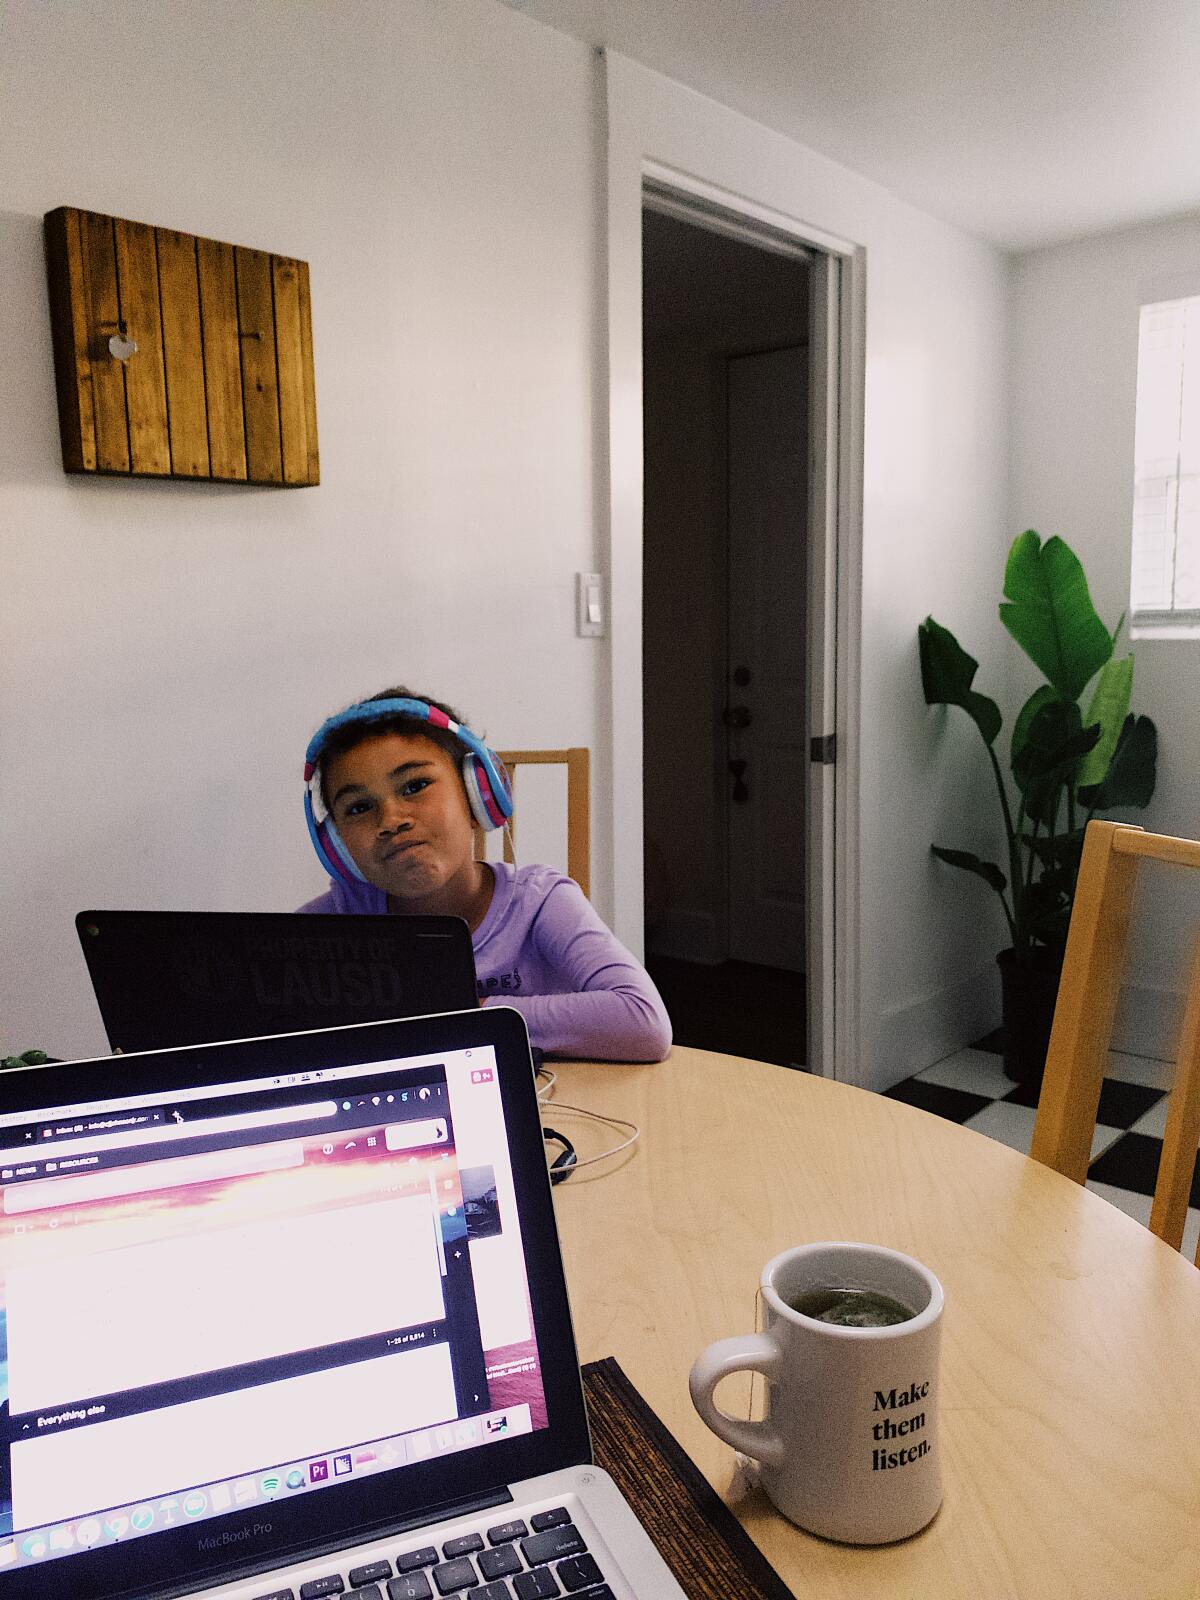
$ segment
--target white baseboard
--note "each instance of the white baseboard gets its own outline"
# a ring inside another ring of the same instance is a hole
[[[998,972],[992,966],[953,986],[891,1008],[882,1014],[877,1055],[871,1065],[871,1081],[851,1080],[879,1092],[963,1048],[997,1026],[1000,1020],[1000,996]],[[1110,1045],[1116,1051],[1164,1061],[1174,1060],[1185,997],[1175,991],[1149,985],[1127,984],[1123,987]]]
[[[884,1010],[876,1032],[877,1045],[871,1059],[863,1064],[869,1076],[846,1078],[878,1093],[957,1051],[997,1026],[1000,1014],[999,974],[993,963],[977,973],[954,984]]]
[[[1114,1050],[1160,1060],[1170,1061],[1175,1059],[1179,1031],[1182,1020],[1184,996],[1174,991],[1149,985],[1125,984],[1122,990],[1114,1025],[1111,1043]]]
[[[715,966],[726,958],[726,952],[719,945],[715,914],[670,910],[648,941],[648,948],[653,954]]]

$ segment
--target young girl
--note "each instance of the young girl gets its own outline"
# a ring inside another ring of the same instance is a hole
[[[301,912],[436,914],[462,916],[471,931],[480,996],[521,1011],[534,1046],[565,1056],[633,1061],[661,1060],[671,1045],[671,1027],[664,1006],[645,970],[617,940],[573,881],[546,866],[480,862],[474,858],[474,830],[501,826],[512,810],[506,778],[496,756],[464,726],[451,708],[396,686],[329,718],[314,735],[305,758],[306,812],[312,841],[331,879],[329,891],[299,908]],[[326,815],[319,822],[313,786]]]

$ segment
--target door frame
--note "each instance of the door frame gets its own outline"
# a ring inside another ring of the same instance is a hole
[[[701,174],[708,159],[701,139],[686,170],[646,151],[641,129],[613,125],[620,110],[609,93],[607,216],[607,559],[611,598],[608,660],[611,709],[609,756],[613,923],[619,937],[636,952],[643,949],[643,886],[640,844],[643,832],[642,721],[642,558],[643,554],[641,220],[646,191],[692,211],[692,219],[778,247],[805,247],[839,267],[828,275],[825,403],[818,420],[826,434],[819,457],[827,550],[823,588],[835,627],[822,641],[829,690],[835,701],[836,767],[809,769],[814,814],[828,824],[819,830],[820,904],[810,893],[809,1066],[813,1073],[855,1081],[860,1031],[859,780],[863,414],[866,294],[865,251],[860,245],[731,190]],[[815,769],[825,779],[814,794],[811,777]]]

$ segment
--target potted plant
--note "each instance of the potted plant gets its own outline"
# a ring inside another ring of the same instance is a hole
[[[1096,814],[1120,807],[1145,807],[1155,787],[1157,734],[1151,719],[1130,713],[1134,657],[1114,655],[1124,616],[1110,634],[1093,607],[1082,565],[1064,541],[1027,530],[1016,539],[1008,554],[999,619],[1046,679],[1017,713],[1006,752],[1000,738],[1004,720],[996,703],[971,687],[979,664],[962,649],[953,635],[929,616],[918,630],[922,683],[927,704],[961,706],[979,729],[995,779],[1007,850],[1004,867],[968,851],[931,846],[938,859],[982,878],[1000,897],[1012,944],[997,957],[1001,972],[1005,1073],[1019,1082],[1040,1082],[1077,880],[1085,826]],[[1011,777],[1011,793],[1000,764],[1005,753]]]

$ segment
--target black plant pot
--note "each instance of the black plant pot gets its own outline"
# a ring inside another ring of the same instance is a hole
[[[1040,1087],[1049,1043],[1062,966],[1062,953],[1038,948],[1029,963],[1018,963],[1014,949],[1001,951],[997,958],[1001,976],[1002,998],[1003,1064],[1005,1075],[1017,1083]]]

